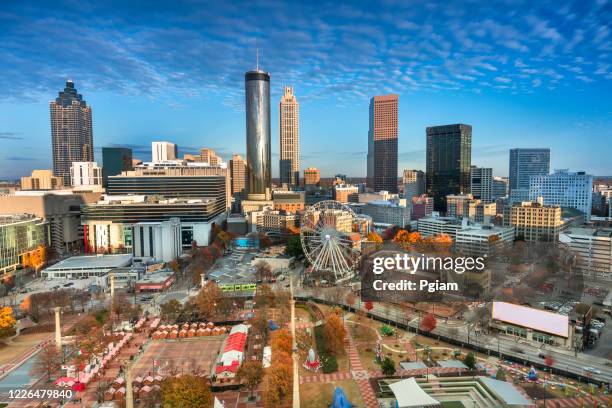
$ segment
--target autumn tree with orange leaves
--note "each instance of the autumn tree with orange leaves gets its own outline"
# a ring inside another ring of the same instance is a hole
[[[271,366],[265,370],[265,375],[263,383],[263,402],[265,408],[272,408],[288,406],[291,402],[292,398],[293,368],[293,363],[291,355],[292,351],[292,337],[287,329],[281,329],[273,332],[270,337],[270,344],[272,351],[272,357]]]
[[[404,230],[399,230],[393,239],[393,243],[394,242],[398,244],[404,248],[408,248],[412,247],[418,243],[422,239],[420,233],[416,232],[411,232]]]
[[[8,307],[2,307],[0,310],[0,338],[6,337],[14,333],[14,328],[16,321],[14,317],[12,308]]]
[[[346,330],[342,319],[338,313],[332,312],[326,316],[325,323],[322,328],[327,351],[336,356],[344,350],[344,340],[346,336]]]

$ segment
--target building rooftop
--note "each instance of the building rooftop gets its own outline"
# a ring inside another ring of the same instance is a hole
[[[173,272],[169,270],[161,270],[153,273],[145,274],[142,278],[137,281],[137,283],[162,283],[169,278],[173,276]]]
[[[36,216],[29,214],[0,214],[0,225],[14,224],[15,223],[33,220],[35,220],[38,218]]]
[[[104,255],[82,256],[75,256],[61,261],[45,269],[49,271],[67,269],[109,269],[128,266],[132,260],[132,254],[118,254],[116,255]]]
[[[568,338],[569,322],[568,316],[543,310],[528,307],[505,302],[493,302],[492,315],[493,319],[523,327],[530,328],[545,333]]]
[[[570,235],[583,235],[588,236],[608,238],[612,238],[612,228],[599,228],[577,227],[569,227],[563,234]]]

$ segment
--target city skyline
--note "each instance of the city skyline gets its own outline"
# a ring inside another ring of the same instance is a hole
[[[182,155],[206,146],[215,149],[227,162],[233,153],[246,155],[242,74],[255,66],[255,48],[260,47],[260,65],[271,73],[271,98],[278,101],[285,85],[293,86],[301,101],[301,168],[318,167],[325,178],[340,172],[355,176],[366,176],[368,101],[374,94],[395,93],[400,94],[398,173],[407,168],[425,169],[425,127],[465,122],[473,125],[473,164],[494,169],[494,175],[507,176],[509,148],[551,147],[551,168],[568,168],[596,175],[611,175],[604,144],[610,137],[610,112],[604,96],[610,92],[610,35],[607,23],[611,9],[605,2],[573,3],[557,8],[553,3],[519,7],[527,17],[519,23],[507,17],[517,13],[509,7],[499,11],[483,6],[468,16],[455,4],[415,6],[413,11],[393,7],[395,18],[390,18],[391,7],[381,4],[374,20],[356,5],[338,7],[298,5],[316,24],[307,31],[301,17],[292,29],[278,22],[277,14],[252,11],[241,24],[222,29],[217,21],[239,21],[236,8],[218,6],[196,11],[210,17],[204,25],[188,19],[195,11],[182,4],[169,14],[167,24],[157,20],[154,8],[137,18],[131,17],[132,5],[100,6],[91,4],[82,13],[83,23],[76,27],[66,6],[50,9],[31,7],[24,12],[12,4],[3,5],[0,53],[5,68],[0,95],[0,177],[16,179],[36,168],[51,168],[51,154],[48,103],[67,78],[71,78],[93,108],[96,160],[101,163],[101,147],[132,146],[136,158],[147,159],[152,140],[175,141]],[[59,45],[74,28],[83,37],[69,54]],[[276,137],[272,138],[272,175],[278,177],[279,145]],[[272,103],[272,134],[278,134],[278,107]],[[204,64],[200,61],[212,54],[228,58]],[[101,16],[125,22],[122,26],[103,23]],[[249,22],[255,17],[260,24],[247,36]],[[180,58],[186,43],[200,45]],[[17,32],[30,32],[28,40],[20,39]],[[87,51],[93,47],[100,50],[94,59]],[[461,16],[467,19],[466,25],[456,26]],[[218,41],[205,42],[216,32]],[[172,61],[159,57],[169,51]],[[32,58],[39,52],[44,64]],[[275,4],[274,10],[288,7]]]

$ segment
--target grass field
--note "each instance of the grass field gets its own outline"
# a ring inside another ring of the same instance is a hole
[[[341,387],[344,391],[347,397],[352,404],[357,407],[364,407],[365,405],[360,395],[358,386],[353,380],[345,380],[327,383],[310,383],[300,385],[300,404],[301,408],[314,408],[329,407],[332,402],[333,395],[336,387]]]

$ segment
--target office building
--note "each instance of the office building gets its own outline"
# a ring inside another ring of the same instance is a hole
[[[53,176],[52,170],[32,170],[31,176],[21,177],[21,190],[48,190],[61,189],[63,186],[63,178]]]
[[[409,208],[390,201],[380,201],[371,201],[361,206],[353,207],[358,213],[371,217],[374,224],[395,226],[396,225],[402,228],[410,224],[410,210]]]
[[[108,177],[119,175],[123,172],[133,170],[133,162],[132,149],[120,147],[102,147],[102,164],[103,186],[107,187]]]
[[[493,182],[492,168],[482,168],[484,167],[471,166],[470,172],[471,186],[470,191],[475,199],[480,199],[483,203],[488,203],[492,202],[492,180]]]
[[[274,210],[285,211],[285,212],[294,213],[304,210],[305,206],[305,192],[281,191],[275,191],[273,194],[273,206]]]
[[[299,159],[300,155],[299,144],[299,104],[293,91],[293,87],[285,86],[283,95],[280,102],[279,107],[280,151],[280,183],[294,187],[299,185],[299,169],[300,163]]]
[[[574,270],[580,272],[584,277],[594,281],[609,282],[612,278],[612,228],[592,228],[570,227],[559,235],[559,242],[564,245],[576,255],[576,264]]]
[[[149,164],[138,166],[132,171],[125,172],[120,175],[108,177],[107,195],[139,195],[160,196],[166,198],[214,198],[226,208],[229,208],[231,202],[230,195],[230,181],[227,167],[213,167],[206,165],[186,165],[182,162],[175,165],[164,166]]]
[[[173,143],[164,141],[160,141],[156,142],[152,142],[152,163],[160,163],[168,161],[177,160],[178,156],[177,146]]]
[[[539,176],[550,174],[550,149],[546,148],[515,148],[510,150],[509,155],[509,194],[511,203],[525,201],[529,200],[530,177]]]
[[[505,227],[514,227],[516,239],[528,242],[547,242],[556,243],[564,224],[561,218],[561,208],[557,205],[544,205],[543,201],[540,197],[537,202],[521,202],[506,206],[504,210],[504,218],[503,222]]]
[[[270,75],[257,67],[255,71],[250,71],[245,74],[246,122],[247,169],[246,174],[247,180],[246,187],[249,200],[269,200],[271,185],[271,131],[270,108]]]
[[[479,257],[485,257],[493,255],[498,252],[511,247],[514,240],[514,229],[511,227],[500,227],[489,224],[469,224],[456,231],[455,240],[455,247],[458,253],[469,256]]]
[[[398,100],[399,96],[391,93],[390,95],[376,96],[370,100],[369,115],[368,147],[367,162],[367,186],[375,191],[385,190],[394,193],[398,192],[397,183],[398,185]]]
[[[473,198],[472,194],[466,194],[462,195],[451,195],[447,196],[447,217],[466,218],[470,221],[478,223],[488,223],[492,222],[496,215],[496,203],[485,203],[478,199]]]
[[[494,201],[499,198],[503,198],[508,196],[508,184],[509,186],[508,178],[500,177],[493,177],[491,191],[491,200]]]
[[[106,195],[98,202],[83,206],[81,220],[84,227],[85,251],[91,253],[131,253],[137,257],[149,257],[152,253],[154,258],[165,261],[169,258],[160,243],[164,242],[174,251],[179,242],[183,251],[190,249],[194,240],[200,247],[209,245],[213,228],[221,224],[225,219],[225,209],[224,198],[172,198],[162,199],[157,196],[136,195],[124,196],[114,196]],[[154,241],[157,235],[160,251],[153,250],[156,245]]]
[[[231,185],[231,192],[233,196],[237,199],[246,198],[245,188],[246,190],[246,163],[242,157],[235,153],[230,161]]]
[[[293,213],[277,210],[267,208],[260,211],[251,211],[248,215],[252,231],[262,232],[275,237],[285,237],[294,234],[299,231],[298,227],[299,223],[299,216]]]
[[[472,135],[472,126],[463,124],[429,127],[426,130],[426,193],[434,199],[434,210],[444,213],[447,211],[446,200],[447,195],[462,194],[468,194],[470,190],[470,178]]]
[[[102,168],[95,162],[88,161],[90,162],[73,162],[71,166],[71,171],[70,175],[71,179],[71,185],[76,188],[83,187],[91,187],[95,186],[100,187],[102,186]]]
[[[468,225],[467,220],[463,221],[454,217],[448,217],[433,216],[417,219],[417,231],[424,237],[434,236],[442,234],[448,235],[454,239],[458,230],[462,229],[462,225]]]
[[[94,161],[92,120],[92,110],[86,103],[81,94],[78,94],[73,82],[68,80],[64,89],[54,101],[50,102],[53,166],[53,176],[61,177],[64,186],[70,185],[70,169],[73,162]]]
[[[358,195],[359,191],[358,187],[354,186],[340,185],[342,186],[334,186],[333,191],[334,196],[334,200],[338,201],[342,203],[354,202],[358,202]]]
[[[358,194],[358,203],[367,203],[373,201],[387,201],[400,199],[399,198],[398,194],[393,194],[385,190],[377,192],[364,192]]]
[[[319,169],[313,167],[309,167],[303,171],[304,173],[304,185],[307,186],[318,186],[320,183],[320,173]]]
[[[584,213],[586,222],[590,220],[592,205],[592,192],[593,176],[589,175],[584,172],[569,172],[566,170],[558,170],[554,173],[549,175],[531,176],[529,186],[529,197],[532,201],[542,196],[544,205],[558,205],[562,207],[573,208],[578,210]]]
[[[0,277],[19,269],[32,268],[37,271],[44,265],[47,259],[47,247],[49,244],[49,224],[42,219],[30,214],[14,214],[10,215],[0,215]]]
[[[96,202],[102,195],[98,192],[74,192],[70,190],[50,190],[46,191],[18,191],[11,195],[0,195],[0,214],[12,214],[17,210],[24,213],[32,214],[49,222],[50,236],[49,246],[50,250],[49,257],[52,258],[56,256],[80,250],[83,244],[83,230],[80,222],[81,206],[88,203]]]
[[[411,219],[414,220],[418,220],[418,219],[431,216],[433,212],[433,199],[425,194],[423,194],[417,197],[412,197],[411,210]]]
[[[404,170],[403,175],[402,182],[404,191],[404,197],[410,201],[413,197],[417,197],[425,193],[425,175],[423,171],[419,170]]]

